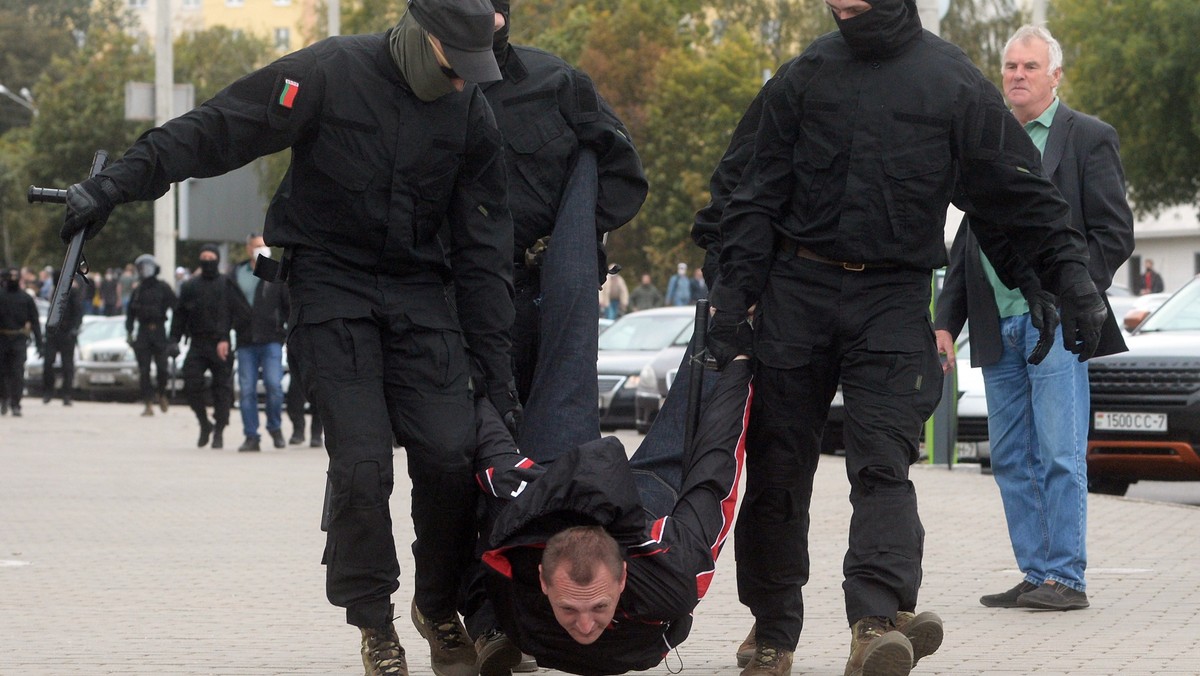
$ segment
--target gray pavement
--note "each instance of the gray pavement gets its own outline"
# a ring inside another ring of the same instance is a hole
[[[361,674],[357,633],[324,598],[319,521],[324,481],[325,452],[307,446],[238,454],[239,423],[227,430],[225,451],[195,448],[196,422],[183,406],[144,420],[135,405],[82,402],[71,408],[27,398],[24,418],[0,417],[0,675],[81,674]],[[1018,581],[994,481],[969,465],[956,468],[917,466],[913,471],[927,535],[921,608],[941,613],[948,633],[939,653],[921,662],[914,674],[1200,674],[1200,508],[1092,495],[1089,536],[1091,609],[1067,613],[985,609],[977,603],[978,595],[1005,590]],[[817,476],[811,537],[813,574],[806,591],[807,621],[792,674],[841,674],[848,647],[839,576],[849,516],[843,461],[825,456]],[[647,673],[737,674],[732,655],[752,621],[736,597],[731,545],[708,596],[698,608],[693,635],[663,664]],[[430,674],[427,649],[406,616],[412,585],[407,544],[412,539],[407,490],[400,471],[392,506],[404,574],[397,594],[398,628],[413,674]]]

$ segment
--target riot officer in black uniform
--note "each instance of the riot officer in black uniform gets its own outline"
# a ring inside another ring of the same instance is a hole
[[[46,329],[43,374],[43,403],[49,403],[53,397],[56,379],[54,365],[57,356],[61,358],[61,367],[62,383],[61,395],[64,405],[71,406],[75,366],[74,359],[78,334],[82,323],[84,304],[84,293],[82,284],[72,284],[61,322],[55,330]],[[61,273],[56,269],[51,276],[56,287]]]
[[[142,416],[153,416],[153,404],[157,402],[164,413],[170,408],[167,388],[172,375],[168,367],[168,359],[179,355],[178,343],[167,339],[166,321],[168,313],[174,311],[177,299],[171,287],[157,278],[161,268],[152,254],[142,254],[135,261],[135,267],[139,280],[138,284],[131,294],[126,310],[126,320],[127,340],[134,349],[138,361],[141,394],[145,407]],[[157,389],[153,389],[150,376],[150,366],[153,359],[157,376]],[[137,325],[136,337],[134,333],[135,321]]]
[[[505,140],[504,150],[507,162],[509,203],[514,225],[514,277],[516,318],[512,330],[514,371],[522,404],[527,401],[537,359],[539,314],[537,302],[541,292],[540,259],[550,241],[561,198],[576,155],[581,147],[593,150],[597,158],[598,189],[596,211],[597,238],[624,225],[635,216],[646,198],[648,187],[639,157],[625,126],[598,92],[590,78],[555,55],[532,47],[511,45],[508,40],[510,7],[508,0],[493,1],[496,11],[504,17],[504,25],[493,37],[493,49],[504,79],[482,85]],[[603,249],[598,246],[601,258],[597,276],[603,282]]]
[[[213,449],[223,448],[223,431],[229,420],[229,412],[233,402],[231,331],[249,321],[250,309],[245,297],[232,279],[219,273],[219,250],[216,245],[206,244],[201,248],[200,259],[201,274],[185,282],[181,287],[177,306],[171,324],[169,351],[178,354],[178,343],[185,336],[190,338],[188,353],[183,366],[184,389],[189,405],[195,413],[200,424],[199,447],[207,446],[211,437]],[[204,375],[207,370],[211,376],[211,392],[213,407],[213,420],[209,422],[205,404]]]
[[[485,0],[412,0],[401,22],[384,34],[336,36],[294,52],[230,85],[194,110],[147,133],[114,165],[68,190],[69,214],[63,234],[98,230],[116,203],[158,197],[175,180],[224,173],[260,156],[291,148],[291,165],[269,208],[263,237],[269,246],[284,248],[291,305],[289,352],[296,351],[303,382],[325,425],[331,493],[325,557],[328,599],[346,610],[347,622],[361,628],[363,660],[368,674],[408,673],[394,625],[390,595],[398,588],[399,570],[388,501],[393,485],[393,439],[404,446],[413,487],[415,590],[412,617],[431,647],[436,670],[474,669],[475,654],[456,615],[457,590],[472,547],[473,487],[469,457],[474,436],[472,391],[489,399],[514,429],[521,415],[512,380],[508,335],[512,320],[512,226],[507,204],[503,153],[490,106],[474,83],[501,78],[492,51],[495,12]]]
[[[3,287],[0,291],[0,412],[11,410],[14,416],[21,416],[21,399],[24,387],[23,377],[28,341],[31,334],[40,355],[43,349],[43,341],[37,308],[32,298],[21,290],[20,269],[12,268],[5,271],[2,281]]]

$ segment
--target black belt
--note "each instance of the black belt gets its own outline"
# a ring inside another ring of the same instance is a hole
[[[897,264],[889,263],[853,263],[831,259],[815,253],[793,240],[783,238],[776,248],[781,252],[793,255],[802,258],[840,267],[847,271],[860,272],[871,269],[897,268]]]

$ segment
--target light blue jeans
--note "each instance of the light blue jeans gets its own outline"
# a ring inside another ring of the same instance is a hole
[[[1087,496],[1086,450],[1089,408],[1088,366],[1062,347],[1061,327],[1046,359],[1036,367],[1025,362],[1039,337],[1027,314],[999,319],[1003,350],[1000,362],[983,368],[987,405],[992,467],[1002,498],[1012,546],[1019,567],[1027,581],[1038,586],[1048,579],[1085,592]]]
[[[256,387],[261,372],[266,398],[267,431],[272,431],[281,429],[283,394],[281,382],[282,376],[282,343],[268,343],[259,345],[239,346],[237,350],[237,373],[240,391],[239,406],[246,438],[259,437],[259,422]]]

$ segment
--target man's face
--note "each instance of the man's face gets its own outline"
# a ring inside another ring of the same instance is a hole
[[[246,248],[246,252],[250,259],[254,261],[254,253],[256,249],[266,246],[263,237],[259,236],[257,237],[251,237],[247,239]]]
[[[850,19],[860,15],[868,11],[872,8],[870,4],[864,0],[826,0],[826,4],[837,19],[842,20]]]
[[[606,629],[614,615],[620,595],[625,587],[625,570],[623,565],[621,576],[617,579],[603,566],[597,563],[591,583],[580,585],[571,580],[564,566],[557,569],[549,584],[541,581],[542,591],[548,598],[557,621],[578,644],[587,645],[594,643]]]
[[[1054,92],[1060,80],[1062,71],[1061,67],[1049,70],[1049,45],[1041,39],[1031,38],[1013,43],[1005,53],[1003,67],[1003,89],[1007,100],[1022,121],[1026,122],[1038,116],[1048,108],[1054,97]]]

